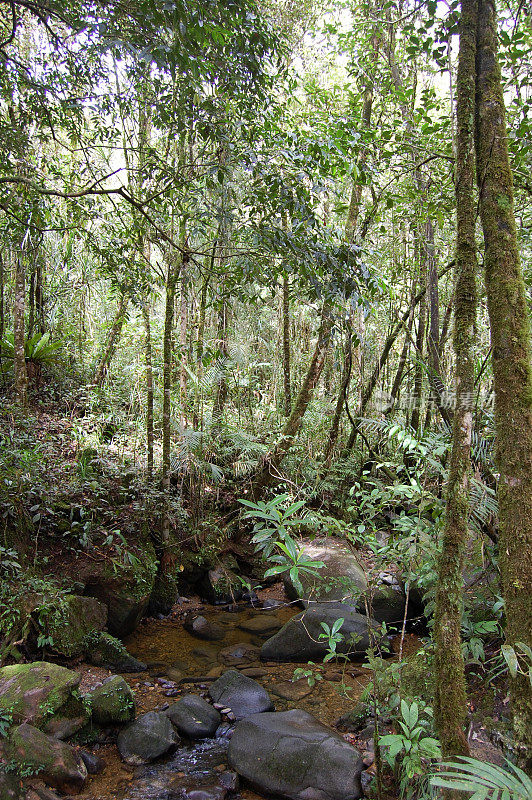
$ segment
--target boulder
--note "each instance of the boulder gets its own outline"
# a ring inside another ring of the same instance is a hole
[[[254,616],[240,622],[237,626],[242,631],[264,637],[270,636],[281,628],[283,624],[279,618],[272,614],[265,613]]]
[[[209,621],[203,616],[190,613],[185,616],[183,624],[184,629],[193,636],[200,639],[208,641],[216,641],[224,638],[225,632],[221,626],[215,623]]]
[[[141,716],[121,731],[117,739],[117,746],[121,756],[129,765],[141,765],[152,761],[176,749],[179,739],[169,719],[165,714],[151,711]]]
[[[56,609],[48,609],[44,626],[44,631],[52,640],[52,647],[55,652],[68,658],[74,658],[84,655],[87,650],[86,642],[88,637],[100,632],[105,628],[107,621],[107,609],[105,605],[93,597],[84,597],[73,595],[64,598]]]
[[[93,665],[102,667],[122,673],[134,673],[145,671],[147,667],[146,664],[131,656],[124,645],[119,640],[107,633],[101,633],[91,642],[91,646],[88,651],[87,658]]]
[[[217,657],[219,661],[229,667],[236,666],[244,666],[254,663],[260,659],[260,647],[243,642],[232,645],[219,651]]]
[[[65,793],[77,793],[82,790],[87,778],[88,773],[82,758],[74,748],[45,734],[26,722],[11,731],[6,746],[7,756],[20,766],[34,774],[38,774],[45,782]]]
[[[269,695],[265,689],[253,679],[243,675],[235,670],[228,670],[210,686],[209,693],[213,701],[231,710],[237,720],[242,719],[250,715],[272,710],[273,704]]]
[[[191,694],[187,694],[177,702],[169,706],[165,713],[181,735],[194,739],[212,738],[221,722],[221,715],[216,709],[201,697]]]
[[[88,775],[94,775],[102,773],[106,767],[106,762],[96,754],[85,750],[81,750],[80,755],[87,769]]]
[[[147,609],[154,586],[157,569],[157,562],[153,545],[146,543],[141,554],[133,559],[131,563],[123,564],[120,570],[114,571],[111,564],[106,561],[98,562],[89,562],[81,567],[76,579],[84,584],[84,594],[97,599],[106,605],[108,612],[107,628],[112,635],[122,638],[133,632]]]
[[[65,738],[73,734],[85,724],[88,715],[81,701],[73,694],[79,685],[81,677],[78,673],[60,666],[46,662],[31,662],[33,663],[7,666],[0,669],[0,709],[10,713],[15,723],[27,722],[52,734],[58,738]]]
[[[321,561],[325,564],[319,571],[319,577],[303,573],[299,576],[303,587],[302,593],[296,588],[288,572],[284,578],[285,591],[290,599],[303,601],[305,605],[312,602],[333,601],[344,602],[360,613],[366,614],[366,599],[369,595],[367,578],[364,570],[356,556],[346,545],[328,538],[305,541],[302,547],[305,556],[316,561]],[[393,576],[382,573],[378,579],[378,585],[373,588],[371,616],[377,622],[395,623],[400,624],[403,618],[406,599],[402,586]]]
[[[304,711],[294,709],[286,712],[258,714],[248,717],[236,725],[228,750],[228,760],[231,767],[262,793],[278,795],[293,800],[356,800],[361,797],[360,776],[364,765],[359,753],[338,734]]]
[[[310,660],[323,659],[328,650],[327,640],[318,638],[324,633],[321,623],[326,623],[331,629],[337,619],[343,618],[344,622],[340,630],[344,637],[343,641],[337,644],[337,652],[357,657],[366,651],[369,646],[368,624],[371,624],[367,617],[356,612],[352,606],[340,603],[312,603],[305,611],[289,620],[279,632],[265,642],[261,649],[261,658],[265,661],[293,661],[304,662]]]
[[[242,584],[235,572],[227,565],[219,564],[214,568],[209,570],[203,578],[198,588],[201,595],[210,602],[217,604],[233,603],[239,600],[242,596]]]
[[[342,601],[346,599],[351,603],[367,592],[368,584],[364,570],[355,555],[346,545],[328,538],[302,542],[301,548],[306,558],[323,562],[324,566],[318,570],[319,577],[304,573],[299,575],[303,590],[302,594],[298,591],[290,577],[289,573],[285,573],[284,582],[286,594],[291,600],[336,601]]]
[[[129,722],[135,717],[135,701],[131,689],[123,677],[115,675],[110,677],[85,697],[91,709],[91,716],[93,721],[100,725],[111,725]]]

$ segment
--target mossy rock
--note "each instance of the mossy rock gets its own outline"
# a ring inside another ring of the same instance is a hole
[[[77,793],[83,788],[88,776],[87,770],[81,757],[74,748],[67,744],[56,740],[34,727],[25,723],[11,731],[5,746],[6,756],[20,768],[40,777],[47,783],[65,793]]]
[[[146,670],[146,664],[133,657],[128,651],[122,642],[107,633],[101,633],[97,636],[91,638],[87,645],[87,658],[93,665],[102,667],[124,673],[136,673]]]
[[[149,600],[153,590],[157,569],[157,561],[153,545],[145,543],[141,553],[135,553],[132,562],[117,564],[102,561],[85,565],[77,578],[85,584],[85,594],[99,600],[107,606],[108,612],[107,628],[111,634],[122,638],[134,631],[148,607]]]
[[[90,634],[101,631],[105,628],[107,620],[107,607],[95,598],[72,595],[65,598],[57,608],[47,613],[45,632],[52,640],[52,646],[54,651],[69,658],[78,657],[86,653],[85,641]]]
[[[60,666],[46,662],[31,662],[33,663],[7,666],[0,669],[0,710],[12,714],[14,723],[29,722],[37,727],[44,727],[54,715],[63,715],[63,709],[70,718],[77,699],[72,695],[77,689],[81,679],[78,673]],[[81,703],[77,701],[81,710]]]
[[[179,594],[177,580],[173,575],[169,575],[158,573],[155,580],[148,607],[148,612],[153,615],[160,614],[168,614],[177,600]]]
[[[130,688],[126,681],[120,676],[114,675],[84,698],[90,707],[92,720],[100,725],[110,725],[127,723],[134,719],[136,707],[134,698]]]

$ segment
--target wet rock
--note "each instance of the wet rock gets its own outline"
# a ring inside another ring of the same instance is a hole
[[[254,616],[239,623],[237,627],[241,630],[252,634],[256,634],[260,636],[270,636],[281,628],[283,623],[276,616],[268,614]]]
[[[337,645],[337,653],[347,653],[352,656],[358,656],[366,651],[370,644],[368,630],[368,618],[359,614],[350,606],[340,603],[313,603],[301,614],[294,617],[277,633],[263,644],[260,657],[265,661],[304,661],[321,659],[326,655],[328,648],[326,641],[319,638],[323,633],[322,622],[327,624],[331,628],[337,619],[343,618],[344,622],[340,630],[345,639]]]
[[[230,792],[237,792],[239,788],[239,777],[237,773],[229,770],[225,770],[219,777],[219,782]]]
[[[229,746],[228,759],[231,767],[261,792],[270,793],[294,800],[356,800],[361,797],[360,777],[363,765],[359,753],[340,736],[305,711],[295,709],[287,712],[257,714],[249,717],[237,724]]]
[[[81,728],[87,720],[87,714],[81,702],[74,694],[80,682],[80,675],[76,672],[48,662],[31,662],[33,663],[7,666],[0,669],[0,709],[10,713],[15,723],[26,722],[43,729],[60,739],[71,735]]]
[[[91,710],[92,719],[99,725],[110,725],[126,723],[134,719],[136,706],[133,695],[129,686],[123,677],[115,675],[110,677],[100,686],[94,689],[87,697]]]
[[[182,735],[192,739],[212,738],[221,722],[221,715],[212,705],[197,695],[187,694],[180,700],[169,707],[165,712],[172,723]]]
[[[185,676],[185,672],[180,668],[174,666],[167,669],[166,674],[168,679],[175,683],[180,683]]]
[[[313,687],[310,687],[306,678],[295,681],[283,681],[278,683],[273,687],[271,689],[272,694],[287,700],[294,702],[296,702],[311,694]]]
[[[335,727],[342,731],[356,733],[363,729],[370,715],[367,705],[363,702],[359,701],[354,708],[350,710],[337,720]]]
[[[228,793],[227,788],[216,784],[212,784],[186,790],[182,795],[185,800],[225,800]]]
[[[121,731],[117,739],[117,747],[124,761],[133,765],[139,765],[150,762],[177,748],[179,739],[166,713],[148,712],[137,719]]]
[[[366,797],[370,798],[374,796],[374,786],[375,774],[368,770],[364,770],[361,774],[361,783],[363,794]]]
[[[80,754],[87,769],[88,774],[91,775],[100,774],[104,770],[106,765],[104,760],[97,755],[93,753],[84,750],[80,750]]]
[[[264,677],[268,675],[268,671],[260,667],[251,667],[247,668],[240,669],[242,674],[255,679]]]
[[[262,606],[263,609],[275,609],[283,607],[287,604],[281,600],[273,599],[267,599],[263,601]]]
[[[248,665],[258,661],[260,657],[260,647],[246,643],[237,643],[221,650],[218,654],[218,660],[227,666]]]
[[[107,633],[101,633],[94,642],[92,642],[87,656],[90,663],[96,666],[99,666],[122,673],[138,673],[146,670],[146,664],[131,656],[124,645],[119,640]]]
[[[78,793],[83,787],[86,781],[88,773],[84,763],[78,752],[68,744],[52,738],[26,722],[11,731],[6,744],[6,753],[8,758],[12,760],[21,767],[36,774],[53,787],[65,793]]]
[[[197,638],[209,641],[217,641],[223,639],[225,635],[223,628],[215,623],[208,621],[204,616],[200,615],[188,614],[183,622],[183,626],[186,631]]]
[[[240,720],[250,715],[274,709],[273,704],[266,690],[258,683],[251,678],[243,675],[235,670],[228,670],[216,681],[210,687],[209,693],[213,701],[228,707],[234,715],[236,720]]]

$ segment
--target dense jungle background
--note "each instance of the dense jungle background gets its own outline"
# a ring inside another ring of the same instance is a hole
[[[316,800],[451,797],[532,798],[532,376],[530,339],[532,222],[532,14],[519,0],[340,0],[201,0],[109,2],[15,1],[0,3],[0,793],[2,800],[52,800],[58,793],[102,800],[222,800],[228,793]],[[302,729],[319,738],[324,763],[303,748]],[[259,683],[238,688],[238,703],[221,680]],[[206,726],[202,735],[182,717],[185,708]],[[254,697],[246,712],[238,704],[246,690]],[[268,767],[258,765],[265,752],[276,753]]]

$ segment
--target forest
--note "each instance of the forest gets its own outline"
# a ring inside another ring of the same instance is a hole
[[[532,800],[532,9],[524,0],[65,0],[0,0],[0,800],[359,800]]]

